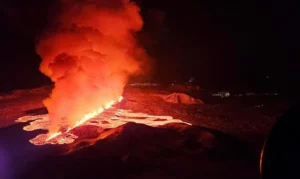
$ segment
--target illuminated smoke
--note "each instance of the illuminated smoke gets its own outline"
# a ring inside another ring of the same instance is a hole
[[[140,67],[145,65],[148,57],[143,48],[138,45],[135,38],[135,33],[141,30],[143,25],[143,21],[139,13],[140,9],[136,4],[127,0],[87,0],[83,1],[69,0],[61,0],[61,6],[62,10],[54,21],[52,27],[45,31],[44,35],[40,38],[36,46],[36,51],[43,58],[39,69],[56,83],[50,97],[43,101],[49,112],[49,116],[51,121],[51,125],[49,129],[50,133],[57,132],[61,123],[66,126],[73,126],[86,114],[108,103],[109,101],[117,99],[122,95],[123,89],[130,75],[135,75],[142,72]]]

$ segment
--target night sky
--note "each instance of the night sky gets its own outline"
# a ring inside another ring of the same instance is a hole
[[[285,1],[273,0],[262,1],[256,0],[213,0],[183,1],[141,0],[136,1],[142,9],[142,15],[145,22],[143,31],[138,35],[140,43],[144,45],[148,52],[153,58],[153,70],[149,78],[155,81],[168,82],[175,80],[186,80],[190,77],[195,77],[201,86],[259,86],[269,84],[273,87],[290,88],[297,85],[299,81],[299,46],[300,34],[299,19],[300,15],[295,1],[289,0]],[[38,71],[38,67],[41,60],[34,50],[35,40],[47,25],[51,16],[48,11],[55,13],[55,1],[25,0],[2,0],[0,4],[1,42],[1,61],[0,78],[1,86],[0,91],[5,91],[13,89],[30,88],[50,84],[49,80]],[[265,76],[271,77],[266,82]]]

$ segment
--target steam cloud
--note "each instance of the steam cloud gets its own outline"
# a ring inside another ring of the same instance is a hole
[[[112,100],[117,100],[122,95],[124,86],[131,75],[141,73],[141,66],[144,65],[148,57],[143,48],[138,45],[134,36],[136,32],[140,31],[143,25],[143,20],[139,13],[140,9],[137,5],[129,0],[86,0],[82,1],[70,0],[61,0],[62,10],[53,24],[39,40],[36,46],[36,50],[42,59],[40,66],[40,70],[55,82],[55,86],[50,97],[43,101],[48,110],[51,122],[51,126],[48,132],[58,132],[60,123],[67,126],[72,126],[87,113],[99,108]]]

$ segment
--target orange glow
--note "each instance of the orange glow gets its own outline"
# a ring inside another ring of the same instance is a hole
[[[101,129],[111,129],[116,128],[129,122],[133,122],[150,126],[155,127],[171,123],[181,123],[189,125],[193,124],[174,118],[170,116],[160,116],[150,115],[142,113],[135,113],[129,110],[117,109],[112,107],[108,110],[104,110],[103,108],[99,108],[101,112],[92,112],[86,115],[90,117],[89,119],[84,118],[73,127],[69,127],[67,131],[63,132],[54,133],[49,136],[49,134],[41,134],[30,140],[30,142],[36,145],[55,144],[71,144],[79,137],[72,133],[72,129],[79,126],[93,126],[98,127]],[[24,130],[31,131],[39,129],[47,129],[49,124],[50,119],[48,115],[39,115],[37,116],[25,116],[20,118],[15,122],[22,122],[33,121],[29,125],[24,127]],[[101,134],[99,139],[105,138],[105,134]]]
[[[134,75],[144,74],[144,69],[148,68],[148,60],[150,59],[143,47],[137,42],[136,35],[143,27],[143,20],[140,14],[140,9],[137,4],[129,0],[105,0],[97,1],[83,0],[79,1],[65,0],[60,0],[59,8],[60,12],[49,26],[52,28],[46,30],[38,40],[36,46],[36,52],[42,59],[40,66],[40,71],[49,77],[55,84],[53,89],[49,97],[43,101],[49,113],[49,125],[46,127],[50,134],[58,133],[61,129],[61,123],[68,128],[63,128],[69,131],[73,128],[81,125],[89,119],[94,117],[103,112],[103,110],[111,108],[116,102],[121,101],[124,88],[130,77]]]
[[[123,98],[121,95],[118,100],[118,102],[120,102],[124,99]]]
[[[73,129],[81,125],[90,119],[95,117],[104,111],[104,110],[101,106],[100,108],[84,115],[79,121],[77,121],[73,127],[68,127],[68,130],[65,132],[68,132]],[[56,137],[61,134],[63,133],[61,132],[54,132],[56,133],[48,134],[50,136],[45,140],[47,141],[51,140],[51,139]],[[111,101],[105,105],[105,109],[107,109],[111,108],[111,106],[116,102],[113,100]],[[119,101],[123,99],[123,97],[121,96],[117,99],[119,99]]]
[[[46,140],[46,142],[60,135],[61,134],[63,133],[61,132],[55,132],[57,133],[49,134],[50,135]]]

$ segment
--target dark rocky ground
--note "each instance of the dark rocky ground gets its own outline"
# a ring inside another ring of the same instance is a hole
[[[278,116],[290,107],[290,103],[280,96],[255,96],[220,98],[211,96],[211,92],[193,92],[192,95],[201,99],[206,103],[202,105],[174,104],[165,102],[161,97],[171,92],[161,87],[152,88],[126,87],[124,94],[124,100],[116,107],[156,115],[168,115],[192,123],[193,127],[180,124],[171,124],[157,128],[131,123],[109,130],[99,131],[96,127],[85,126],[77,130],[82,133],[77,141],[70,145],[50,146],[34,146],[27,141],[43,131],[26,132],[21,129],[25,124],[14,124],[14,120],[25,115],[32,115],[46,112],[41,101],[51,92],[51,86],[30,90],[20,90],[0,95],[0,117],[1,121],[0,138],[0,178],[47,178],[51,179],[76,178],[214,178],[252,178],[259,178],[259,154],[264,140]],[[105,140],[97,140],[100,136],[106,136]],[[261,103],[264,107],[258,107]]]

